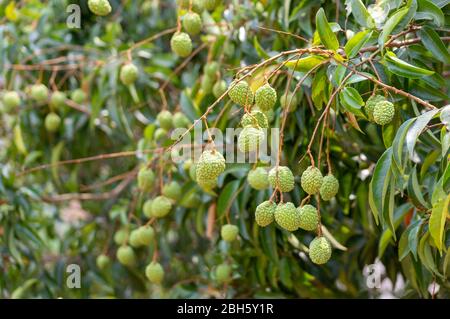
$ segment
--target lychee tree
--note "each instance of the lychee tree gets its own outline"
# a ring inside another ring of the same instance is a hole
[[[136,1],[80,0],[81,28],[70,29],[63,14],[70,1],[0,3],[0,169],[0,297],[159,297],[180,298],[203,297],[378,297],[382,292],[366,285],[367,268],[374,264],[385,265],[379,279],[406,282],[397,297],[449,298],[450,244],[449,217],[450,191],[450,133],[448,25],[449,1],[419,0],[347,1],[252,1],[218,0]],[[64,278],[68,264],[78,264],[83,271],[81,289],[67,289]],[[256,160],[246,164],[229,162],[222,144],[233,144],[233,150]],[[257,155],[264,142],[278,140],[270,151],[277,156],[271,162]],[[215,139],[214,129],[223,130],[236,127],[238,135],[220,142]],[[188,147],[201,156],[174,161],[180,149]],[[186,145],[185,140],[201,125],[205,138]]]

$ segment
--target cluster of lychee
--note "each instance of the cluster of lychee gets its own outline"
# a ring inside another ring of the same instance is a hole
[[[61,118],[57,111],[61,110],[67,103],[68,98],[65,92],[57,91],[50,92],[46,85],[42,84],[36,84],[29,87],[24,95],[28,95],[33,102],[40,104],[48,103],[50,112],[45,116],[44,124],[47,131],[53,133],[58,131],[61,123]],[[10,112],[13,110],[18,108],[22,103],[21,93],[11,90],[2,92],[2,101],[3,107],[6,112]],[[70,99],[77,104],[81,104],[85,102],[86,98],[85,92],[81,89],[76,89],[70,94]]]
[[[395,108],[393,103],[387,100],[384,96],[380,95],[373,95],[365,102],[365,110],[369,120],[376,123],[380,125],[386,125],[390,123],[393,119],[395,114]]]

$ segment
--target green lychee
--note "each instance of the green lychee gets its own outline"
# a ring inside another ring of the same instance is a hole
[[[153,241],[154,237],[154,231],[153,227],[149,226],[142,226],[138,228],[138,234],[139,240],[141,244],[142,245],[146,246],[150,245]]]
[[[56,113],[52,112],[48,114],[45,119],[45,127],[48,132],[55,132],[58,130],[61,123],[61,119],[60,118]]]
[[[134,266],[136,262],[136,256],[134,250],[129,246],[124,245],[120,247],[119,247],[117,251],[116,256],[119,262],[124,265],[127,266]]]
[[[166,130],[162,128],[157,128],[154,133],[154,140],[158,142],[160,141],[164,141],[167,138],[168,134],[167,130]]]
[[[230,242],[235,241],[239,233],[239,230],[237,226],[235,225],[230,224],[226,224],[222,226],[221,231],[221,236],[224,241]]]
[[[219,2],[218,0],[204,0],[204,6],[206,10],[211,11],[213,10],[218,6]]]
[[[184,113],[180,112],[177,112],[173,114],[172,120],[172,124],[174,128],[183,128],[187,127],[190,122],[186,115]]]
[[[31,96],[36,102],[41,103],[45,102],[48,98],[48,88],[43,84],[36,84],[31,87]]]
[[[164,270],[160,263],[154,262],[152,262],[146,267],[145,272],[146,276],[152,284],[161,284],[164,278]]]
[[[110,263],[110,259],[107,255],[103,254],[97,256],[96,260],[96,264],[99,269],[102,270],[106,269],[106,268]]]
[[[300,220],[300,216],[293,203],[289,202],[285,202],[287,203],[282,203],[278,204],[275,210],[274,214],[275,220],[279,226],[289,231],[294,231],[299,228]]]
[[[145,192],[149,192],[154,186],[155,178],[155,174],[150,168],[144,167],[139,170],[137,179],[138,181],[138,187],[141,191]]]
[[[196,179],[207,180],[211,180],[215,179],[224,171],[226,166],[224,157],[218,151],[212,150],[205,150],[200,157],[195,167],[195,173]]]
[[[194,12],[187,12],[183,17],[182,23],[185,30],[188,34],[193,35],[199,34],[202,28],[202,21],[200,15]]]
[[[91,12],[92,12],[96,15],[101,16],[105,16],[109,14],[112,10],[112,8],[108,0],[88,0],[88,6]]]
[[[181,186],[175,181],[173,181],[163,186],[162,193],[162,194],[170,199],[173,199],[174,201],[178,201],[180,198],[182,194]]]
[[[291,92],[286,93],[288,94],[284,93],[280,98],[280,104],[283,109],[286,109],[289,105],[289,107],[288,111],[291,112],[295,111],[297,107],[298,103],[298,100],[296,95]]]
[[[330,259],[332,253],[332,249],[330,244],[328,240],[324,237],[316,237],[316,238],[312,240],[309,246],[309,256],[312,262],[319,265],[324,264]]]
[[[323,181],[320,190],[320,194],[322,199],[326,201],[328,201],[332,198],[338,193],[339,187],[339,183],[337,179],[331,174],[329,174],[323,178]]]
[[[238,147],[240,151],[244,153],[249,152],[256,151],[264,140],[265,138],[264,130],[258,128],[248,127],[244,127],[242,131],[240,133],[238,137]]]
[[[206,191],[210,191],[217,186],[218,183],[217,178],[213,179],[205,179],[197,178],[196,180],[198,184],[200,187],[201,188]]]
[[[71,100],[78,104],[82,104],[86,99],[86,95],[84,91],[81,89],[75,89],[71,94]]]
[[[204,71],[206,75],[207,75],[213,79],[215,79],[219,70],[219,63],[215,61],[214,61],[207,63],[204,67]]]
[[[123,65],[120,70],[120,78],[121,82],[125,85],[130,85],[136,81],[138,77],[139,73],[138,69],[135,65],[131,63],[126,63],[128,64]]]
[[[229,96],[232,101],[237,104],[243,106],[250,105],[253,103],[254,95],[248,83],[244,80],[239,81],[239,82],[236,80],[230,84],[230,88],[231,88],[228,93]]]
[[[365,110],[369,120],[372,121],[374,121],[373,116],[373,112],[376,104],[378,103],[386,100],[384,96],[380,95],[373,95],[369,97],[365,104]]]
[[[131,232],[129,238],[129,243],[132,247],[136,248],[140,246],[141,246],[141,244],[139,235],[139,231],[140,230],[136,229],[132,231]]]
[[[181,32],[176,32],[172,37],[170,42],[172,51],[176,54],[181,57],[185,57],[189,56],[192,52],[192,42],[190,37],[187,33]]]
[[[277,94],[275,90],[269,85],[271,84],[266,84],[258,88],[255,94],[255,103],[258,108],[263,111],[267,111],[271,110],[276,103],[277,99]]]
[[[216,82],[213,87],[213,94],[215,98],[219,98],[220,97],[225,93],[227,89],[227,85],[225,81],[224,80],[220,80]]]
[[[392,120],[395,114],[395,109],[393,103],[392,103],[388,101],[381,101],[376,104],[374,108],[373,115],[375,123],[379,124],[380,125],[384,125],[389,124]]]
[[[269,126],[267,117],[262,111],[258,110],[253,110],[249,113],[245,113],[242,118],[240,123],[243,128],[247,127],[264,128],[268,128]]]
[[[172,207],[172,202],[167,197],[163,196],[158,196],[153,200],[151,208],[153,216],[158,218],[165,217],[170,211]]]
[[[8,91],[4,93],[3,98],[3,103],[6,108],[8,111],[14,108],[16,108],[21,104],[21,100],[19,95],[17,92],[13,91]]]
[[[302,173],[301,180],[301,185],[304,191],[309,194],[315,194],[319,191],[323,181],[323,177],[322,174],[318,168],[311,166],[310,166]]]
[[[212,93],[212,91],[214,83],[214,79],[209,76],[205,74],[202,78],[201,83],[201,89],[203,90],[204,94],[208,94]]]
[[[299,228],[309,231],[313,231],[317,229],[318,225],[318,221],[319,221],[317,209],[313,206],[308,204],[302,207],[298,207],[297,210],[299,214],[300,219]]]
[[[157,120],[158,122],[160,127],[166,130],[170,130],[172,128],[173,122],[172,124],[173,118],[172,113],[166,110],[162,110],[164,111],[159,112],[157,116]]]
[[[128,235],[128,234],[127,230],[122,228],[122,229],[117,230],[114,235],[114,242],[118,245],[123,245],[127,239]]]
[[[270,201],[265,201],[263,202],[257,206],[255,213],[255,220],[258,225],[262,227],[263,227],[267,226],[273,222],[274,218],[275,211],[277,207],[277,206],[274,202]]]
[[[57,109],[62,107],[65,106],[66,100],[67,99],[66,94],[60,91],[57,91],[53,92],[50,98],[50,105],[53,109]]]
[[[222,265],[218,265],[215,272],[215,276],[218,283],[221,284],[225,283],[229,281],[230,281],[231,271],[231,267],[227,264],[220,264]]]
[[[268,173],[266,169],[262,167],[257,167],[257,168],[250,170],[248,174],[247,179],[248,182],[251,187],[257,190],[262,190],[266,189],[270,186],[268,177]]]
[[[145,217],[149,218],[153,217],[152,210],[152,204],[153,200],[151,199],[149,199],[145,201],[143,205],[143,212]]]
[[[288,167],[284,166],[278,166],[278,170],[277,167],[273,167],[269,172],[269,179],[270,185],[274,188],[278,187],[281,192],[289,192],[293,190],[295,185],[294,176],[292,172]]]

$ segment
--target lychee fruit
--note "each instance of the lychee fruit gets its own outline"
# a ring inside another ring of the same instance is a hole
[[[132,63],[128,63],[124,65],[123,65],[120,70],[120,79],[123,84],[128,86],[135,82],[137,80],[139,72],[137,67],[133,64]]]
[[[163,196],[158,196],[153,200],[151,208],[153,216],[158,218],[165,217],[170,211],[172,207],[172,202],[167,197]]]
[[[164,270],[160,263],[156,262],[152,262],[146,267],[145,272],[146,276],[152,284],[161,284],[164,278]]]
[[[187,12],[183,17],[182,23],[185,30],[188,34],[193,35],[200,33],[202,26],[202,21],[200,15],[194,12]]]
[[[287,203],[282,203],[278,204],[275,210],[274,215],[275,220],[279,226],[291,232],[297,230],[299,227],[300,221],[300,217],[298,212],[294,204],[290,202],[285,202]]]
[[[303,173],[301,177],[301,185],[304,191],[309,194],[315,194],[319,191],[323,181],[323,177],[322,174],[318,168],[311,166],[309,166]]]
[[[381,101],[376,104],[374,108],[373,115],[375,123],[379,124],[380,125],[384,125],[389,124],[392,120],[395,114],[395,109],[394,104],[388,101]]]
[[[338,193],[339,187],[339,183],[337,179],[331,174],[327,174],[323,179],[323,181],[320,190],[320,194],[322,199],[326,201],[328,201],[332,198]]]
[[[275,90],[269,85],[271,84],[266,84],[258,88],[255,94],[255,103],[257,107],[263,111],[266,111],[271,110],[276,103],[277,99],[277,94]]]
[[[309,231],[313,231],[317,229],[318,225],[318,221],[319,221],[317,209],[313,206],[308,204],[302,207],[298,207],[297,210],[299,214],[300,219],[299,228]]]
[[[88,0],[88,6],[91,12],[92,12],[96,15],[101,16],[105,16],[109,14],[112,10],[112,8],[108,0]]]
[[[170,42],[172,51],[176,54],[181,57],[185,57],[189,56],[192,52],[192,41],[190,37],[187,33],[181,32],[176,32],[172,37]]]
[[[332,253],[332,249],[330,244],[328,240],[324,237],[316,237],[316,238],[312,240],[309,246],[309,256],[312,262],[319,265],[324,264],[330,259]]]
[[[228,93],[229,96],[232,101],[237,104],[242,106],[251,105],[253,102],[254,96],[252,91],[248,83],[244,80],[238,81],[236,80],[230,84],[230,88],[231,88]]]
[[[288,167],[284,166],[278,166],[278,170],[277,167],[273,167],[269,172],[269,179],[270,185],[274,188],[278,187],[281,192],[289,192],[293,190],[295,185],[294,178],[294,176],[292,172]]]
[[[230,224],[226,224],[222,226],[221,231],[221,236],[224,241],[231,242],[235,240],[236,240],[237,237],[239,232],[238,226]]]
[[[268,173],[266,169],[262,167],[257,167],[257,168],[250,170],[248,174],[247,179],[248,182],[251,187],[257,190],[262,190],[266,189],[270,186],[268,178]]]
[[[255,213],[255,220],[258,225],[262,227],[263,227],[267,226],[273,222],[274,218],[274,214],[277,207],[277,206],[274,202],[270,201],[265,201],[263,202],[257,206]]]
[[[256,151],[264,140],[265,138],[264,130],[258,128],[250,127],[245,127],[240,133],[238,137],[238,147],[240,151],[244,153],[249,152]]]

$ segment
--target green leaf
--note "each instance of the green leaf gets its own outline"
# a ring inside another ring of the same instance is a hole
[[[404,7],[405,8],[400,9],[388,19],[384,26],[380,35],[378,41],[380,48],[381,49],[382,49],[387,41],[388,37],[397,25],[408,12],[408,8]]]
[[[422,227],[422,220],[420,219],[413,223],[412,222],[408,228],[409,231],[408,236],[408,244],[409,248],[413,255],[415,260],[417,260],[418,248],[419,239],[420,231]]]
[[[447,197],[441,200],[434,205],[433,206],[432,211],[429,222],[429,232],[441,254],[444,247],[443,241],[445,224],[447,216],[449,213],[450,198],[450,194],[448,194]]]
[[[347,0],[346,3],[347,6],[350,6],[351,10],[351,12],[353,15],[358,24],[359,24],[363,27],[368,28],[373,28],[375,25],[373,18],[367,10],[364,4],[361,0]]]
[[[438,7],[432,2],[427,0],[418,0],[418,9],[415,15],[415,20],[430,20],[432,24],[437,25],[435,26],[440,27],[444,26],[445,22],[445,18],[443,13],[441,9]]]
[[[442,41],[439,36],[434,30],[427,26],[423,26],[419,32],[419,36],[421,40],[424,45],[433,55],[435,57],[443,63],[450,64],[450,55],[447,48]]]
[[[376,165],[371,181],[369,185],[369,204],[377,224],[378,224],[378,217],[382,214],[386,195],[390,181],[391,170],[390,168],[391,166],[392,148],[388,148],[382,155],[379,159]]]
[[[316,67],[325,61],[326,59],[325,57],[318,55],[311,55],[306,57],[294,60],[288,61],[285,65],[289,68],[294,69],[297,71],[303,72],[307,72]]]
[[[346,44],[344,48],[345,51],[348,58],[352,58],[356,56],[361,49],[367,42],[370,38],[373,32],[369,30],[365,30],[358,33],[353,36]]]
[[[260,44],[256,36],[255,35],[253,42],[254,47],[260,58],[264,59],[268,59],[270,56],[268,55]]]
[[[414,123],[408,131],[406,135],[406,143],[410,158],[413,159],[414,155],[414,149],[417,139],[428,123],[439,110],[440,109],[435,109],[437,110],[431,110],[425,113],[424,113],[417,117]]]
[[[429,205],[428,205],[423,196],[423,193],[421,189],[418,181],[417,174],[416,166],[414,166],[411,170],[410,177],[409,175],[407,190],[408,188],[408,193],[409,197],[415,206],[421,208],[428,208]]]
[[[363,118],[365,118],[364,112],[361,109],[364,104],[364,102],[362,98],[357,90],[351,87],[346,87],[339,93],[340,101],[345,108],[350,112],[354,114]]]
[[[409,78],[414,79],[422,78],[424,76],[433,75],[434,71],[427,70],[413,65],[406,62],[400,59],[392,52],[388,51],[385,56],[384,61],[387,68],[393,73],[400,76]]]
[[[220,193],[220,194],[218,198],[217,209],[218,218],[220,218],[224,216],[224,215],[231,206],[231,202],[234,198],[235,194],[239,187],[240,180],[236,180],[229,182]]]
[[[339,44],[338,40],[336,36],[333,32],[329,24],[323,9],[324,8],[320,8],[317,13],[316,16],[316,27],[321,41],[324,46],[328,49],[332,50],[336,50],[339,48]]]

